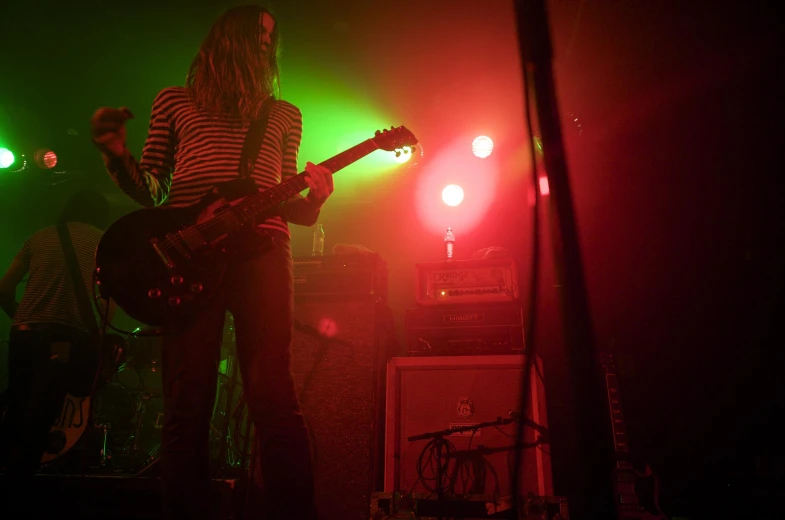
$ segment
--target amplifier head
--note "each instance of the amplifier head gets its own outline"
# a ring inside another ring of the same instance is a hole
[[[416,264],[416,299],[419,305],[470,304],[513,302],[518,300],[519,294],[517,267],[513,257],[473,260],[464,260]]]

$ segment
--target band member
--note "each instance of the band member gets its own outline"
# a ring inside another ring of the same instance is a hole
[[[12,320],[9,342],[9,383],[6,391],[7,409],[2,428],[6,467],[7,485],[16,490],[27,485],[40,466],[40,462],[48,444],[50,430],[61,411],[67,393],[81,397],[89,394],[95,380],[98,357],[98,352],[80,312],[72,274],[66,261],[57,228],[51,225],[35,233],[27,239],[0,281],[0,305]],[[109,218],[109,205],[104,195],[86,189],[69,197],[57,221],[65,224],[73,245],[82,279],[88,295],[92,295],[95,251]],[[16,303],[16,287],[29,274],[29,278],[20,302]],[[100,311],[111,320],[112,310],[104,307]]]
[[[177,326],[165,336],[162,351],[164,421],[160,462],[164,486],[164,511],[166,518],[207,518],[209,514],[209,426],[214,398],[224,318],[227,310],[234,316],[237,356],[243,383],[243,393],[259,440],[261,472],[270,509],[265,518],[306,520],[316,518],[313,475],[309,436],[296,396],[290,369],[290,345],[293,323],[293,270],[288,223],[310,226],[316,222],[321,208],[333,190],[332,174],[326,168],[308,163],[306,168],[309,190],[306,197],[297,196],[281,206],[276,214],[258,223],[248,245],[234,252],[218,295],[191,321]],[[259,117],[263,103],[270,97],[275,99],[252,176],[260,190],[269,188],[297,174],[297,158],[302,132],[302,117],[299,108],[278,98],[278,57],[279,28],[273,15],[262,6],[250,5],[228,9],[212,26],[190,67],[184,87],[166,87],[154,99],[146,142],[139,162],[126,149],[125,123],[130,111],[102,107],[92,116],[93,140],[102,153],[110,176],[125,193],[144,206],[184,206],[196,202],[217,183],[237,179],[243,144],[251,123]]]

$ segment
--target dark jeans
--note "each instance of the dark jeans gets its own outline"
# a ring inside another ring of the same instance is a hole
[[[11,329],[9,345],[9,382],[5,395],[7,410],[2,426],[2,442],[5,452],[7,493],[18,498],[26,495],[25,490],[40,467],[42,457],[49,443],[49,431],[60,415],[67,392],[79,398],[87,396],[94,381],[97,359],[88,333],[64,325],[40,323],[24,327],[29,330]]]
[[[243,383],[243,394],[260,443],[259,463],[270,510],[265,516],[250,510],[248,518],[291,519],[306,520],[316,519],[313,474],[308,432],[298,402],[290,369],[290,345],[293,323],[293,267],[288,237],[275,232],[271,248],[243,253],[232,259],[226,271],[221,292],[197,318],[164,338],[162,353],[163,363],[164,420],[161,460],[161,469],[164,482],[164,506],[166,519],[184,519],[209,518],[211,509],[209,498],[209,429],[216,389],[219,358],[226,309],[233,313],[236,338],[236,352]]]

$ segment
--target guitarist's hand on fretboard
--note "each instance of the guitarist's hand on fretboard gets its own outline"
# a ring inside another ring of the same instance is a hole
[[[327,167],[308,162],[305,169],[305,180],[309,188],[309,192],[305,199],[320,208],[333,192],[334,188],[332,173]]]

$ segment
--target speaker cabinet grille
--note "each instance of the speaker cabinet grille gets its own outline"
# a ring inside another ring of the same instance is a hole
[[[510,417],[509,412],[519,412],[520,385],[525,359],[524,355],[499,355],[495,356],[395,357],[388,363],[387,373],[384,491],[430,493],[436,489],[435,453],[426,449],[429,440],[406,440],[411,437]],[[505,425],[486,427],[470,432],[445,436],[454,449],[443,473],[443,489],[449,494],[510,494],[516,422]],[[536,444],[541,432],[546,432],[547,424],[541,363],[532,364],[530,400],[525,415],[539,427],[524,428],[524,445],[535,445],[525,448],[519,482],[519,494],[553,495],[549,444]],[[418,459],[422,470],[418,472]]]
[[[354,301],[297,301],[295,305],[295,333],[292,344],[292,370],[302,410],[311,431],[315,465],[317,501],[321,518],[328,520],[367,519],[371,494],[382,481],[383,452],[384,390],[385,368],[392,342],[388,341],[392,328],[389,309],[383,304],[366,299]]]

